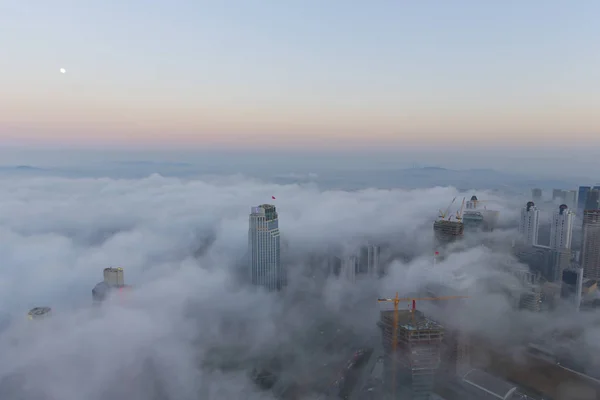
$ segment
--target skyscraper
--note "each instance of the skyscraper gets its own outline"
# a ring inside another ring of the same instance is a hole
[[[382,335],[384,374],[384,383],[386,391],[395,396],[387,398],[401,399],[424,400],[430,399],[432,394],[435,374],[441,363],[441,345],[444,335],[444,328],[438,323],[428,318],[421,312],[417,310],[399,310],[398,319],[394,318],[394,311],[381,311],[379,325]],[[396,331],[396,342],[394,346],[394,331]]]
[[[585,210],[593,210],[600,209],[600,190],[597,189],[593,189],[588,192],[585,204]]]
[[[376,245],[367,245],[367,266],[368,266],[367,270],[369,275],[378,276],[381,274],[380,265],[379,258],[380,260],[380,247]]]
[[[580,186],[578,190],[577,204],[577,208],[578,214],[579,216],[583,217],[583,211],[584,211],[587,200],[587,196],[592,187],[589,186]]]
[[[532,188],[532,198],[534,202],[541,202],[542,200],[542,189],[538,188],[534,188],[533,190]]]
[[[251,208],[251,212],[249,218],[248,247],[250,272],[251,281],[253,285],[262,286],[270,290],[279,290],[287,285],[287,276],[286,271],[282,268],[280,258],[280,235],[278,223],[278,214],[274,205],[264,204],[259,206]]]
[[[568,190],[564,192],[565,203],[568,207],[570,209],[573,211],[577,209],[577,191],[575,190]]]
[[[359,271],[359,258],[355,255],[350,255],[342,259],[341,271],[340,276],[350,282],[356,282],[356,276]]]
[[[564,196],[565,192],[561,189],[553,189],[552,194],[552,200],[556,202],[557,201],[563,202],[564,200]]]
[[[581,263],[583,270],[583,275],[585,278],[589,278],[597,280],[600,279],[600,210],[596,209],[597,210],[585,210],[583,218],[583,235],[582,244]]]
[[[574,214],[568,209],[567,205],[562,204],[554,214],[552,218],[550,233],[550,249],[557,250],[570,249],[571,247],[573,222],[574,218]]]
[[[524,242],[529,245],[536,245],[537,243],[539,224],[539,210],[535,206],[534,202],[529,201],[526,205],[521,211],[521,217],[519,225],[519,232]]]

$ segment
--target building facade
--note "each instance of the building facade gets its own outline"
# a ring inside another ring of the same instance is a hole
[[[583,269],[583,275],[585,278],[589,278],[597,280],[600,279],[600,210],[585,210],[583,217],[583,232],[581,258],[581,265]]]
[[[380,247],[376,245],[367,245],[367,273],[372,276],[378,276],[382,275],[382,272],[380,264]]]
[[[532,189],[532,198],[534,202],[538,202],[541,203],[542,201],[542,195],[543,193],[541,188],[536,188]]]
[[[577,209],[577,194],[578,194],[576,190],[566,190],[564,194],[564,199],[565,199],[564,203],[568,206],[569,209],[573,211]]]
[[[550,243],[549,247],[554,250],[570,249],[571,247],[574,218],[574,213],[569,210],[566,204],[562,204],[553,215],[550,230]]]
[[[585,210],[595,210],[600,209],[600,190],[596,189],[593,189],[588,192],[585,204]]]
[[[531,245],[537,245],[539,225],[539,210],[535,206],[535,202],[529,201],[526,205],[521,211],[521,216],[519,226],[519,232],[521,236],[522,241],[526,244]]]
[[[588,186],[580,186],[578,190],[577,203],[577,207],[578,215],[582,217],[583,216],[583,212],[586,207],[587,198],[588,194],[592,187]]]
[[[249,219],[248,244],[250,279],[253,285],[264,287],[269,290],[280,290],[287,285],[287,273],[281,264],[280,251],[280,234],[278,220],[278,215],[275,205],[264,204],[256,207],[252,207]]]

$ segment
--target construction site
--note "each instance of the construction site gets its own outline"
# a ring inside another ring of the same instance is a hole
[[[398,312],[396,317],[394,310],[389,311],[381,311],[380,327],[382,332],[382,343],[384,351],[384,381],[386,391],[391,394],[393,399],[400,399],[429,400],[433,389],[435,374],[441,362],[441,345],[445,329],[438,323],[426,317],[420,311],[403,310]]]
[[[433,226],[436,244],[436,247],[453,242],[461,238],[464,232],[464,225],[462,219],[462,215],[466,198],[463,198],[462,204],[459,211],[451,215],[450,210],[456,199],[455,197],[445,211],[439,210],[439,215]]]

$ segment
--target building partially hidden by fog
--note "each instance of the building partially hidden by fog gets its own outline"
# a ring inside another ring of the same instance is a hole
[[[574,221],[574,213],[570,210],[566,204],[561,204],[555,212],[552,217],[550,235],[550,248],[554,250],[565,250],[571,248],[573,225]]]
[[[261,286],[269,290],[280,290],[287,285],[287,273],[281,264],[280,253],[280,234],[278,222],[278,214],[274,205],[266,204],[252,207],[249,219],[248,244],[248,250],[250,277],[252,284],[257,286]]]
[[[95,286],[92,291],[92,296],[95,303],[99,303],[105,300],[114,289],[122,290],[126,289],[130,289],[130,286],[124,283],[124,271],[122,267],[110,267],[103,270],[103,274],[104,280]]]
[[[581,258],[581,265],[583,269],[584,278],[590,278],[596,280],[600,280],[600,209],[589,209],[584,211],[583,220],[583,232]]]
[[[41,319],[52,315],[52,311],[50,307],[34,307],[29,311],[27,315],[30,320],[34,320]]]
[[[521,211],[521,215],[519,223],[519,230],[520,238],[522,242],[528,245],[537,245],[539,222],[539,211],[535,205],[534,201],[529,201]]]
[[[486,206],[482,206],[480,201],[474,194],[466,204],[466,209],[462,216],[462,221],[464,225],[464,229],[470,231],[478,230],[487,231],[493,231],[499,216],[499,212],[495,210],[489,210]]]
[[[444,328],[436,322],[426,317],[422,312],[418,311],[402,310],[398,311],[397,339],[395,355],[393,349],[394,311],[381,311],[379,326],[381,328],[384,353],[384,382],[386,390],[389,394],[395,393],[395,399],[429,400],[432,394],[435,374],[441,364],[441,346],[444,335]]]
[[[542,201],[542,197],[543,193],[541,188],[536,188],[532,189],[532,198],[534,202],[538,202],[541,203]]]
[[[517,386],[478,369],[472,369],[464,375],[461,381],[462,386],[466,389],[467,392],[479,400],[521,400],[530,399],[529,397],[519,392]]]
[[[584,271],[580,268],[575,267],[571,268],[565,269],[562,273],[561,297],[574,305],[578,310],[581,304],[583,287],[583,277]]]

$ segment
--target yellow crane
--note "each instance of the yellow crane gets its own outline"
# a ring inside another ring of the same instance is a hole
[[[455,201],[456,199],[456,197],[455,196],[445,211],[439,210],[439,217],[443,219],[445,219],[449,212],[451,207]]]
[[[456,220],[458,220],[460,222],[462,219],[463,212],[465,203],[465,199],[463,196],[463,199],[460,210],[457,212],[456,216]]]
[[[415,322],[416,301],[439,301],[455,299],[467,298],[470,296],[452,296],[430,297],[414,297],[400,298],[397,291],[395,298],[379,298],[376,300],[380,303],[385,302],[393,302],[394,308],[392,343],[392,393],[395,397],[396,379],[396,356],[398,332],[399,314],[398,306],[400,302],[412,302],[411,314],[411,318],[414,326]]]

